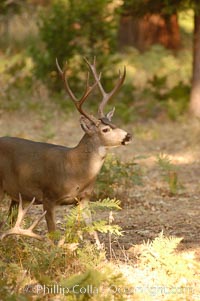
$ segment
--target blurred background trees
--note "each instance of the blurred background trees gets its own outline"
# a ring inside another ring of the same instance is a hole
[[[131,0],[127,0],[123,2],[120,21],[119,28],[119,44],[122,49],[126,46],[131,46],[135,47],[141,51],[145,51],[155,44],[160,44],[167,48],[175,50],[179,49],[181,44],[180,37],[179,27],[178,22],[177,7],[176,5],[172,7],[169,1],[152,0],[146,1]]]
[[[38,21],[39,39],[40,43],[34,46],[30,49],[35,63],[35,73],[38,77],[47,82],[51,79],[48,77],[49,72],[55,70],[55,58],[57,57],[62,64],[67,60],[69,64],[75,60],[79,57],[85,56],[90,57],[97,56],[100,67],[107,64],[109,61],[109,55],[116,50],[116,29],[115,6],[113,5],[113,1],[103,0],[87,1],[75,0],[77,1],[70,0],[66,1],[53,1],[52,4],[47,7],[40,12]],[[73,77],[77,82],[79,70],[74,67]],[[60,87],[60,79],[55,77],[56,84]],[[51,80],[50,87],[53,84]],[[51,74],[53,77],[54,73]]]
[[[121,110],[122,117],[127,121],[133,120],[136,116],[147,117],[160,117],[164,114],[174,120],[189,109],[193,115],[200,116],[200,5],[197,0],[92,0],[83,1],[79,0],[2,0],[0,4],[1,33],[0,56],[0,72],[1,92],[0,107],[4,109],[6,98],[12,103],[12,96],[26,91],[30,91],[39,83],[44,84],[48,89],[49,94],[61,91],[61,83],[55,67],[55,58],[57,57],[61,65],[68,64],[68,73],[72,87],[76,88],[78,94],[82,91],[85,72],[82,61],[82,55],[91,58],[97,55],[98,69],[103,71],[103,81],[108,90],[116,78],[119,67],[127,64],[127,78],[126,83],[121,94],[122,100],[118,105]]]

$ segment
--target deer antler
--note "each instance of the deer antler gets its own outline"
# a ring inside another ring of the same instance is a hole
[[[83,110],[82,106],[86,99],[90,94],[98,83],[99,78],[97,77],[98,81],[97,79],[94,84],[91,87],[89,84],[89,71],[87,75],[86,86],[85,91],[83,95],[80,99],[80,100],[77,99],[72,91],[69,86],[66,74],[67,69],[66,68],[65,66],[64,70],[62,70],[58,62],[57,58],[56,57],[56,62],[57,68],[62,79],[64,83],[65,89],[75,105],[78,111],[88,119],[94,123],[94,124],[98,124],[99,122],[95,117],[87,113]]]
[[[124,71],[122,75],[119,69],[119,77],[117,82],[114,88],[108,93],[106,93],[100,81],[101,74],[98,76],[96,69],[96,59],[94,56],[93,64],[89,63],[89,61],[85,58],[84,58],[90,69],[96,81],[103,98],[99,106],[98,111],[99,117],[101,118],[105,117],[104,110],[104,108],[107,103],[118,91],[122,85],[125,79],[126,75],[126,69],[124,65]]]
[[[13,228],[10,229],[0,235],[0,240],[4,239],[6,236],[13,235],[20,235],[27,236],[40,240],[44,239],[39,235],[33,232],[33,230],[38,224],[44,216],[46,214],[46,210],[37,220],[36,219],[33,223],[28,229],[24,229],[20,227],[23,220],[28,210],[31,208],[35,201],[35,198],[33,198],[33,199],[29,205],[24,209],[23,210],[22,203],[22,198],[20,194],[19,197],[19,206],[17,220]]]

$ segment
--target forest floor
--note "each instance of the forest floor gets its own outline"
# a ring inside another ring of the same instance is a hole
[[[142,170],[142,185],[134,185],[131,187],[122,187],[121,191],[122,199],[122,211],[114,213],[115,223],[119,225],[124,232],[123,236],[112,242],[112,246],[114,250],[129,250],[130,257],[132,251],[135,252],[136,248],[132,249],[133,245],[139,245],[158,236],[161,231],[167,236],[183,237],[183,239],[180,245],[180,250],[193,250],[199,260],[200,258],[200,239],[199,235],[200,227],[200,220],[199,216],[200,208],[200,132],[199,121],[192,121],[186,118],[178,122],[162,121],[130,124],[124,127],[133,133],[133,143],[128,146],[119,148],[113,151],[120,160],[130,162],[134,160]],[[70,146],[76,145],[82,135],[77,116],[71,115],[67,118],[55,111],[52,115],[45,114],[40,116],[34,112],[29,113],[25,112],[11,113],[0,112],[0,136],[7,135],[21,137],[38,141],[43,141]],[[168,183],[164,179],[157,158],[159,154],[166,155],[170,160],[171,164],[176,165],[178,185],[180,186],[175,194],[170,192]],[[62,220],[67,213],[69,209],[66,205],[66,209],[60,208],[57,209],[57,222],[62,224]],[[107,218],[108,212],[98,212],[98,218]],[[101,235],[101,239],[108,247],[108,237],[105,235]],[[41,206],[37,206],[34,210],[41,210]]]

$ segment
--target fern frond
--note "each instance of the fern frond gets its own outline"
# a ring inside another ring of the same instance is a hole
[[[106,198],[105,199],[94,202],[91,202],[90,205],[90,209],[94,210],[98,209],[103,210],[107,209],[112,210],[121,210],[120,203],[122,203],[118,200],[114,198],[115,199]]]
[[[156,251],[161,252],[165,252],[165,254],[170,254],[174,252],[183,238],[170,236],[171,237],[164,237],[162,231],[159,236],[154,239],[151,245],[152,248]]]
[[[82,220],[82,216],[80,210],[81,209],[77,206],[71,209],[69,214],[67,218],[67,224],[68,228],[69,226],[74,224],[77,220]]]
[[[88,232],[98,231],[102,233],[110,233],[118,236],[122,236],[123,235],[121,229],[121,227],[117,225],[110,225],[104,220],[100,220],[98,221],[94,221],[92,225],[89,225],[84,229]]]

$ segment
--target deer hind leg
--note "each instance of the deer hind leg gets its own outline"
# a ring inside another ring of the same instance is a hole
[[[54,206],[48,202],[45,202],[44,200],[43,206],[43,210],[47,212],[46,213],[45,217],[47,225],[48,231],[50,233],[55,231],[56,229],[55,219]]]
[[[89,208],[89,199],[85,198],[81,200],[79,204],[80,208],[82,212],[82,216],[86,224],[87,225],[91,225],[92,223],[92,216],[91,212]],[[98,248],[101,249],[102,247],[102,246],[99,239],[98,235],[96,231],[93,231],[91,234],[91,235],[94,239]]]

